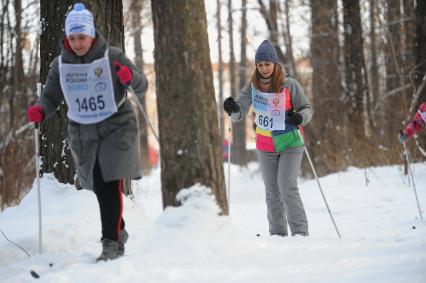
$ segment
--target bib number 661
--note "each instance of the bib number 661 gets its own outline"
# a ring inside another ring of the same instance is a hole
[[[273,126],[273,118],[269,118],[268,116],[259,115],[258,117],[258,121],[259,125],[265,128],[272,128]]]

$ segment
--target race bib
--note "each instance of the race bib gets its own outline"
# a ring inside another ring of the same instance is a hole
[[[60,84],[68,107],[68,111],[67,115],[69,119],[82,124],[92,124],[104,120],[117,112],[117,108],[114,95],[114,91],[107,49],[103,58],[94,61],[88,64],[66,64],[62,63],[62,58],[59,58],[59,62]]]
[[[268,93],[262,92],[256,89],[252,85],[252,105],[256,114],[256,118],[255,121],[256,125],[262,129],[271,131],[276,130],[285,130],[285,97],[283,93]]]

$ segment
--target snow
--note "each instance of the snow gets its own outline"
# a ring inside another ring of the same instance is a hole
[[[328,175],[320,180],[332,212],[343,238],[338,239],[315,180],[299,180],[300,191],[308,217],[310,228],[310,237],[269,237],[262,179],[256,162],[244,168],[231,166],[231,201],[229,217],[218,216],[219,210],[207,188],[197,185],[182,191],[178,196],[184,205],[162,210],[160,176],[159,170],[133,184],[135,199],[125,198],[124,211],[126,226],[130,236],[125,256],[117,260],[104,263],[94,263],[101,250],[99,213],[95,195],[88,191],[78,191],[70,185],[59,184],[50,174],[41,179],[43,224],[43,254],[38,254],[37,190],[35,181],[31,191],[18,206],[6,209],[0,216],[0,230],[32,254],[30,258],[0,235],[0,282],[29,282],[35,280],[30,274],[31,269],[40,275],[40,282],[254,282],[387,282],[426,282],[426,225],[420,219],[412,187],[401,166],[380,167],[363,169],[351,168],[345,172]],[[426,162],[413,165],[414,177],[421,207],[426,207]]]

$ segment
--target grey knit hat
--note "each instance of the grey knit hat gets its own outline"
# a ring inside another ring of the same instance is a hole
[[[268,40],[264,40],[259,46],[257,49],[255,56],[255,63],[257,63],[261,61],[265,61],[274,63],[279,64],[280,62],[275,49],[272,43]]]

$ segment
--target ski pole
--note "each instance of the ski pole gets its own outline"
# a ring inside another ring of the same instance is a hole
[[[140,102],[137,96],[136,95],[134,90],[131,85],[127,85],[127,88],[131,94],[131,96],[135,99],[133,99],[136,103],[137,104],[139,109],[143,115],[152,132],[158,143],[160,143],[159,140],[159,138],[154,129],[149,119]]]
[[[232,126],[231,116],[229,116],[230,120],[229,118],[228,135],[228,174],[228,178],[227,195],[228,209],[228,213],[229,215],[230,207],[230,188],[231,190],[230,183],[231,177],[230,173],[231,155],[231,144]]]
[[[35,123],[35,150],[36,156],[35,154],[36,162],[36,178],[37,188],[38,204],[38,208],[39,228],[39,253],[42,253],[42,215],[41,200],[40,179],[39,175],[40,173],[40,165],[39,160],[40,156],[39,149],[39,123]]]
[[[311,158],[306,146],[305,144],[304,146],[304,151],[307,157],[312,170],[315,177],[324,202],[330,217],[335,229],[339,239],[341,239],[341,235],[339,231],[327,201],[321,185],[317,174]],[[297,130],[301,139],[303,140],[303,138],[299,130]]]
[[[404,154],[405,154],[408,166],[408,170],[410,175],[413,186],[415,197],[417,204],[421,221],[423,221],[422,212],[420,206],[418,197],[414,181],[413,173],[411,167],[411,165],[409,159],[408,151],[406,147],[405,141],[403,142]]]

